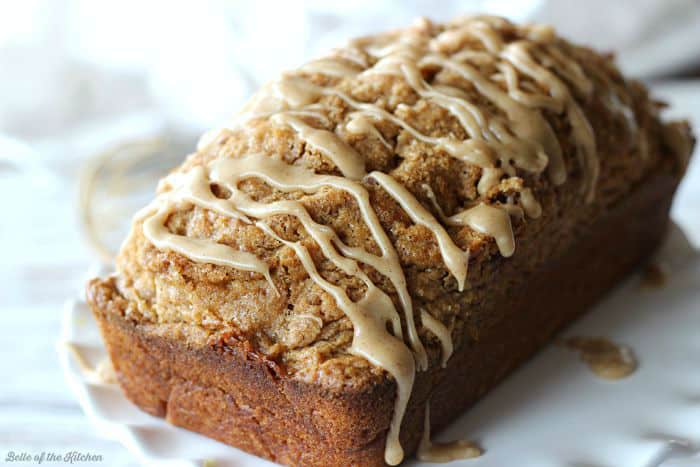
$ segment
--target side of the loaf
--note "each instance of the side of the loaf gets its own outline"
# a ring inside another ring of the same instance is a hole
[[[422,20],[409,29],[362,38],[265,86],[230,126],[212,133],[185,163],[162,181],[156,199],[138,214],[117,261],[117,276],[90,284],[89,295],[123,388],[130,398],[151,413],[278,462],[295,465],[394,465],[416,448],[422,429],[425,404],[434,404],[432,425],[442,426],[489,389],[567,323],[580,314],[654,248],[665,228],[669,203],[694,143],[686,125],[662,123],[660,108],[640,83],[624,79],[609,57],[568,43],[543,26],[518,27],[501,18],[475,17],[438,25]]]
[[[127,303],[119,294],[112,279],[94,279],[88,286],[88,298],[115,369],[118,381],[126,396],[141,409],[175,424],[284,465],[309,466],[382,465],[386,428],[390,420],[395,395],[393,386],[376,386],[363,393],[353,392],[335,393],[284,376],[284,370],[251,348],[249,343],[232,335],[225,335],[203,344],[181,335],[177,329],[157,329],[126,318]]]
[[[248,342],[230,334],[199,344],[173,330],[157,329],[126,318],[127,301],[119,295],[113,279],[92,281],[87,288],[90,302],[125,394],[143,410],[173,423],[285,465],[314,466],[385,465],[383,454],[396,386],[388,382],[363,391],[331,391],[286,377],[282,368],[253,350]],[[490,326],[483,326],[471,341],[457,350],[446,366],[420,375],[402,426],[402,443],[407,453],[415,452],[422,433],[426,403],[430,403],[432,430],[438,430],[448,424],[551,338],[559,329],[581,314],[654,250],[667,230],[669,208],[678,179],[664,172],[650,176],[630,196],[579,234],[575,240],[537,272],[504,276],[505,283],[483,310],[501,318]]]

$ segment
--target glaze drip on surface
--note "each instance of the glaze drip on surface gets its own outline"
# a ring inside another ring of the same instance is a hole
[[[65,342],[64,344],[74,357],[82,372],[85,375],[94,382],[101,384],[115,384],[118,382],[116,372],[109,357],[103,357],[96,365],[92,365],[81,351],[76,344],[69,342]]]
[[[419,460],[427,462],[444,463],[462,459],[470,459],[480,457],[483,453],[482,449],[478,447],[475,443],[465,440],[457,440],[446,443],[435,442],[430,439],[430,412],[429,403],[427,401],[424,418],[424,428],[423,433],[416,455]]]
[[[412,222],[429,230],[434,237],[446,269],[462,291],[466,285],[469,251],[459,247],[450,235],[451,229],[469,229],[493,240],[504,258],[517,252],[511,218],[538,218],[543,211],[532,190],[524,186],[506,200],[493,201],[486,195],[507,179],[538,178],[545,174],[550,184],[559,185],[567,180],[562,148],[545,113],[565,115],[583,176],[581,190],[587,203],[594,198],[599,168],[593,131],[578,102],[592,94],[593,86],[576,61],[562,52],[551,29],[539,26],[517,28],[521,37],[513,40],[514,25],[501,18],[479,16],[461,19],[441,28],[423,19],[408,30],[359,39],[329,56],[311,62],[269,84],[250,100],[232,126],[237,130],[248,131],[253,121],[264,119],[276,127],[292,131],[299,140],[329,161],[342,176],[318,173],[300,165],[291,165],[274,155],[254,152],[239,158],[221,158],[165,178],[158,197],[136,219],[142,221],[144,234],[158,249],[174,251],[196,261],[230,267],[261,275],[277,290],[266,263],[250,253],[208,240],[176,235],[165,226],[171,213],[194,205],[257,228],[293,251],[314,284],[330,295],[352,323],[354,335],[350,351],[388,372],[397,382],[397,398],[385,448],[385,461],[394,466],[404,458],[398,432],[411,394],[416,371],[428,370],[429,362],[415,322],[413,304],[395,246],[386,233],[370,200],[367,185],[376,185],[391,197]],[[397,155],[397,143],[383,134],[380,125],[389,125],[438,152],[481,170],[475,192],[480,196],[449,216],[443,212],[429,184],[423,190],[437,212],[437,219],[416,197],[414,193],[387,172],[367,170],[365,158],[346,139],[350,135],[378,141],[387,150]],[[238,187],[245,179],[258,179],[280,192],[311,195],[327,187],[344,191],[353,198],[381,254],[376,254],[345,244],[333,229],[314,220],[300,200],[255,201]],[[427,134],[396,114],[402,103],[393,112],[380,102],[364,102],[326,83],[341,80],[360,80],[373,74],[406,83],[419,99],[444,110],[462,126],[465,136]],[[286,239],[272,228],[269,218],[281,215],[294,216],[323,254],[338,270],[359,280],[365,287],[364,297],[353,302],[345,290],[322,277],[305,243]],[[441,366],[445,366],[453,350],[451,331],[439,320],[422,310],[418,315],[423,326],[439,340],[442,349]],[[451,448],[429,444],[429,434],[422,446],[423,456],[446,459],[458,453],[472,457],[481,453],[473,445],[461,444]],[[362,265],[370,266],[389,280],[395,290],[400,308],[371,280]],[[429,82],[436,73],[449,73],[463,82],[465,88]],[[347,108],[338,121],[329,100],[340,100]],[[224,187],[229,195],[220,198],[211,191],[212,182]],[[474,102],[465,89],[478,93],[490,105]],[[202,149],[217,138],[213,132],[199,142]]]
[[[562,345],[579,353],[580,358],[585,362],[593,373],[602,378],[614,380],[624,378],[628,376],[636,370],[637,366],[637,362],[632,350],[628,347],[614,343],[608,339],[600,337],[570,337],[562,341]]]

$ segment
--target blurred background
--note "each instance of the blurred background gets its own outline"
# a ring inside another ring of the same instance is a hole
[[[261,83],[352,37],[408,24],[419,15],[442,21],[465,13],[486,12],[506,16],[516,21],[536,21],[552,24],[566,37],[616,54],[623,72],[646,81],[659,96],[672,103],[671,115],[687,117],[700,127],[700,0],[573,1],[521,0],[404,1],[376,0],[333,1],[135,0],[0,0],[0,327],[0,353],[4,378],[0,379],[0,456],[9,451],[71,448],[107,453],[110,465],[123,465],[134,461],[123,448],[94,434],[63,382],[54,354],[64,300],[78,295],[90,267],[106,257],[124,234],[131,212],[148,198],[159,176],[193,150],[200,133],[228,119]],[[673,215],[697,246],[700,242],[700,177],[696,159],[675,203]],[[84,228],[85,222],[98,227],[93,231]]]

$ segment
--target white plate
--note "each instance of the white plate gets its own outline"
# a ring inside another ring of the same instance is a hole
[[[529,466],[612,467],[650,467],[660,465],[669,459],[696,455],[700,448],[700,372],[698,368],[700,317],[700,257],[688,243],[684,235],[676,227],[658,255],[672,270],[667,284],[660,289],[644,290],[640,288],[638,275],[629,278],[590,313],[566,331],[566,335],[602,335],[631,346],[639,357],[640,367],[630,378],[614,382],[597,379],[568,351],[550,345],[438,436],[442,440],[464,437],[478,441],[487,452],[480,458],[450,464],[477,467]],[[83,299],[66,304],[59,354],[66,378],[87,415],[104,436],[120,441],[143,463],[148,465],[193,466],[212,458],[217,466],[268,466],[272,464],[201,436],[172,426],[139,410],[126,399],[115,385],[101,383],[91,371],[105,355],[95,322]],[[416,461],[408,461],[412,467],[424,465]]]

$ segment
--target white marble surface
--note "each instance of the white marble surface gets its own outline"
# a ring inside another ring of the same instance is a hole
[[[88,422],[65,384],[57,361],[56,346],[60,320],[61,303],[81,287],[92,255],[84,248],[75,224],[70,195],[54,193],[41,196],[27,194],[36,189],[24,180],[1,178],[0,191],[4,215],[0,225],[1,260],[0,271],[0,366],[3,376],[0,381],[0,463],[4,462],[9,451],[30,453],[80,451],[104,455],[106,465],[136,465],[131,455],[116,442],[103,440]]]

